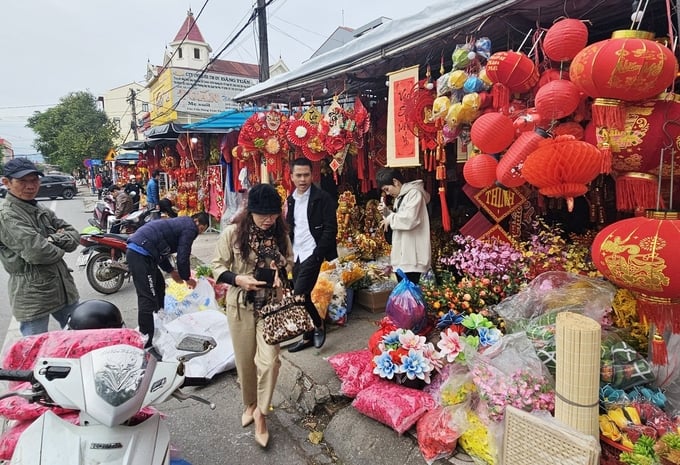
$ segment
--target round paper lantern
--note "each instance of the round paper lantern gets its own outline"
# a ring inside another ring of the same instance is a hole
[[[568,71],[562,71],[555,69],[550,68],[543,71],[540,75],[539,80],[536,86],[537,89],[539,89],[550,82],[556,80],[564,79],[568,79]]]
[[[602,229],[595,238],[592,245],[592,259],[595,266],[605,277],[618,286],[633,292],[638,300],[638,311],[649,323],[653,323],[661,334],[668,329],[680,334],[680,262],[677,258],[677,245],[680,241],[680,219],[678,212],[647,210],[645,216],[631,218],[618,221]]]
[[[588,30],[585,24],[580,20],[567,18],[559,21],[554,24],[549,28],[543,41],[543,49],[547,57],[555,61],[570,61],[587,45],[588,37]]]
[[[463,167],[463,175],[465,180],[470,186],[481,189],[492,186],[496,179],[496,169],[498,162],[495,157],[483,153],[475,156],[466,161]]]
[[[470,135],[472,143],[483,152],[488,153],[497,153],[506,149],[513,141],[515,134],[512,120],[503,114],[496,112],[490,112],[482,115],[475,120],[471,126]]]
[[[494,84],[504,84],[511,92],[522,93],[528,91],[537,83],[539,77],[534,62],[523,53],[511,51],[501,51],[492,55],[487,62],[486,73]]]
[[[529,154],[524,162],[521,172],[524,179],[533,186],[537,187],[542,195],[567,199],[568,210],[573,211],[573,198],[585,194],[588,189],[587,184],[599,175],[602,155],[597,147],[586,142],[577,140],[572,136],[566,135],[558,136],[554,139],[541,142],[538,148]]]
[[[522,132],[512,144],[501,158],[496,170],[496,180],[502,185],[509,188],[522,186],[526,181],[521,174],[522,166],[527,156],[537,148],[540,142],[549,137],[548,133],[540,128],[536,128],[535,130],[531,131]]]
[[[637,101],[651,98],[656,96],[672,84],[678,71],[678,63],[670,48],[652,40],[654,34],[643,31],[627,30],[613,32],[612,38],[589,45],[576,55],[570,65],[570,80],[585,94],[596,99],[593,105],[593,118],[598,126],[622,128],[625,117],[619,101]]]
[[[571,82],[567,80],[553,80],[541,87],[536,94],[535,99],[535,107],[539,114],[546,120],[555,120],[563,118],[574,112],[578,106],[580,101],[580,96],[578,88]]]

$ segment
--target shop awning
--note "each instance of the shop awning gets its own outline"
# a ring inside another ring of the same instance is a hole
[[[162,124],[164,125],[153,126],[147,130],[144,134],[147,138],[177,138],[180,134],[184,132],[184,125],[175,123]]]
[[[192,132],[219,133],[224,133],[240,129],[248,118],[258,111],[264,111],[263,108],[256,107],[242,110],[230,109],[197,122],[184,125],[184,130]]]
[[[516,50],[524,43],[521,51],[528,52],[532,46],[532,37],[538,24],[545,28],[549,27],[555,19],[566,16],[590,21],[589,32],[590,43],[610,37],[612,30],[630,28],[631,5],[617,0],[569,0],[508,0],[443,0],[410,17],[389,21],[340,47],[311,59],[295,69],[248,88],[235,97],[235,101],[256,103],[263,105],[274,102],[286,103],[299,102],[301,97],[330,98],[336,93],[372,90],[381,95],[385,93],[385,73],[420,63],[422,75],[428,63],[435,70],[439,70],[440,58],[444,58],[446,71],[451,69],[451,55],[457,44],[463,44],[472,38],[490,37],[494,51],[511,49]],[[654,31],[659,36],[667,34],[667,21],[665,17],[665,1],[652,1],[648,7],[641,29]],[[324,87],[331,91],[324,95],[322,91]]]
[[[177,142],[177,138],[169,138],[159,137],[157,138],[138,141],[129,141],[119,146],[120,149],[125,150],[146,150],[154,147],[161,144],[172,144]]]
[[[117,155],[115,159],[115,163],[119,164],[128,165],[133,165],[138,163],[139,159],[139,154],[136,152],[124,152]]]

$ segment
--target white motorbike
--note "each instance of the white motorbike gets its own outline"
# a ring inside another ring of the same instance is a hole
[[[26,465],[80,465],[91,464],[114,465],[157,465],[170,463],[170,433],[165,421],[157,411],[140,423],[132,425],[128,421],[144,407],[160,404],[171,396],[179,400],[193,399],[215,408],[215,404],[199,397],[183,393],[180,389],[185,380],[184,370],[187,360],[206,354],[217,346],[214,339],[199,335],[186,335],[177,346],[178,350],[188,352],[172,362],[157,361],[149,352],[129,345],[114,345],[93,350],[79,359],[59,358],[38,358],[33,370],[0,370],[0,380],[13,381],[28,381],[32,383],[32,389],[4,394],[1,398],[17,395],[30,401],[79,411],[79,425],[71,424],[49,410],[34,421],[20,436],[10,463]]]

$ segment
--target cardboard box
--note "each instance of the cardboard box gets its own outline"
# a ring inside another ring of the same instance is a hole
[[[373,292],[363,289],[355,291],[353,305],[372,313],[377,313],[384,312],[388,298],[392,290],[385,290]]]

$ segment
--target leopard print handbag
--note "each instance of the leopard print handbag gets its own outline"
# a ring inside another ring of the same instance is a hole
[[[276,345],[294,338],[306,332],[312,331],[314,328],[313,320],[305,308],[305,299],[304,295],[299,295],[285,294],[281,301],[264,305],[258,312],[264,324],[263,331],[263,336],[266,342],[271,345]]]

